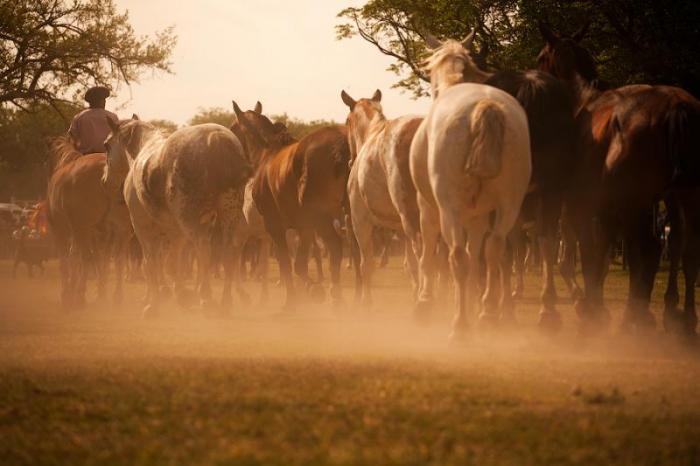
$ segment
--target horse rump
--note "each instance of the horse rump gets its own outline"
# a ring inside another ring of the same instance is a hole
[[[666,116],[666,126],[669,154],[673,168],[672,184],[677,187],[700,187],[700,102],[689,99],[678,102],[669,109]]]

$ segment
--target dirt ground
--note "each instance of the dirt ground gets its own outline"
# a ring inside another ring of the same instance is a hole
[[[419,326],[411,320],[411,294],[398,257],[393,257],[388,268],[377,270],[375,302],[371,310],[352,306],[351,272],[343,269],[347,307],[336,310],[325,304],[306,305],[293,315],[279,316],[283,290],[273,287],[268,305],[256,304],[259,283],[244,283],[255,303],[244,308],[237,299],[229,318],[179,308],[169,301],[158,319],[142,321],[140,300],[145,290],[143,282],[128,283],[125,303],[120,308],[92,301],[84,311],[63,314],[58,308],[57,266],[52,262],[43,278],[28,279],[23,271],[13,280],[9,262],[0,262],[0,465],[102,464],[119,465],[174,464],[481,464],[700,464],[700,350],[694,344],[681,344],[662,332],[636,337],[616,335],[614,321],[609,334],[587,339],[577,338],[571,301],[562,297],[564,328],[554,337],[537,332],[539,278],[533,273],[527,276],[525,297],[517,303],[517,328],[473,331],[468,344],[447,346],[452,301],[444,295],[429,326]],[[608,305],[616,320],[621,316],[627,287],[625,274],[614,267],[607,288]],[[660,274],[653,309],[659,315],[665,276]]]

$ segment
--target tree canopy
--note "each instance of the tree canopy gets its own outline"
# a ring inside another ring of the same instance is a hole
[[[25,108],[32,103],[43,102],[54,106],[57,101],[73,100],[88,87],[95,84],[111,86],[137,81],[145,70],[171,71],[169,59],[176,40],[172,28],[157,32],[151,37],[137,37],[130,24],[128,14],[117,11],[113,0],[0,0],[0,104],[11,104]]]
[[[700,3],[695,0],[615,0],[369,0],[364,6],[346,8],[337,15],[341,21],[336,27],[337,37],[341,39],[359,36],[383,53],[396,59],[389,69],[400,77],[394,86],[411,91],[416,96],[426,95],[427,89],[420,63],[427,55],[421,34],[425,29],[441,37],[464,38],[473,27],[476,31],[475,59],[481,66],[503,70],[522,70],[534,67],[537,54],[544,44],[537,27],[540,21],[546,21],[556,30],[569,35],[585,25],[590,26],[583,44],[591,50],[598,64],[601,78],[616,86],[631,83],[661,83],[678,85],[700,96],[700,27]]]
[[[299,139],[313,131],[322,127],[330,125],[338,124],[330,120],[319,120],[305,121],[297,118],[291,117],[285,113],[280,115],[271,115],[270,120],[276,123],[281,122],[286,126],[289,132],[294,138]],[[230,126],[235,118],[234,112],[220,107],[202,108],[187,123],[193,125],[207,123],[216,123],[226,127]]]

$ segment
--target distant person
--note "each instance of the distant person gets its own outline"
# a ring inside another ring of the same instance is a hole
[[[84,110],[75,116],[68,131],[72,138],[78,151],[84,154],[99,152],[106,152],[104,142],[111,131],[106,118],[111,118],[115,123],[119,123],[117,115],[105,109],[106,101],[110,94],[109,88],[101,86],[95,86],[86,91],[84,98],[89,104],[89,108]]]

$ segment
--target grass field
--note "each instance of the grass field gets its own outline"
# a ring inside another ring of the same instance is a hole
[[[372,310],[348,308],[340,312],[315,304],[285,319],[275,314],[282,301],[282,291],[274,288],[269,305],[235,309],[228,320],[181,310],[169,303],[158,320],[141,321],[139,300],[145,291],[142,283],[129,284],[125,306],[119,309],[94,303],[79,313],[63,314],[57,309],[58,283],[55,263],[40,279],[11,278],[9,263],[0,262],[0,465],[53,465],[345,464],[524,465],[561,464],[700,464],[700,350],[680,345],[663,333],[637,339],[611,334],[588,340],[577,339],[571,303],[563,299],[565,326],[558,336],[546,337],[536,332],[538,278],[528,275],[525,298],[517,305],[519,330],[483,332],[475,329],[470,344],[448,348],[449,304],[442,305],[429,327],[416,327],[410,319],[411,301],[397,257],[389,265],[376,273],[376,303]],[[626,287],[625,275],[614,269],[609,279],[608,304],[615,318],[620,318]],[[662,309],[657,289],[654,310]],[[255,296],[257,283],[245,283]],[[349,272],[345,298],[350,301]]]

